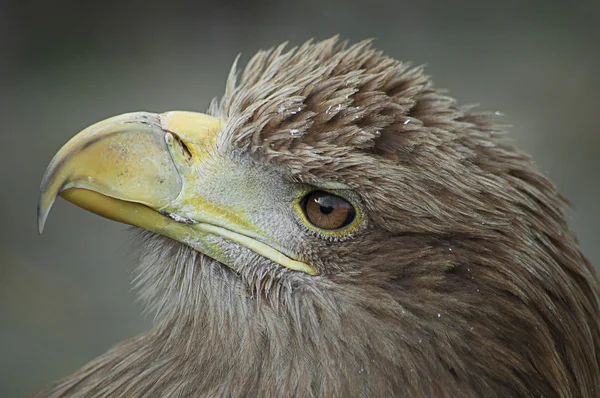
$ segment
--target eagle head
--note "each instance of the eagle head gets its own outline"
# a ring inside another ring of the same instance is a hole
[[[144,112],[128,113],[99,122],[79,133],[56,154],[43,177],[38,213],[41,229],[57,195],[97,214],[141,228],[141,259],[135,284],[155,317],[153,329],[119,345],[46,392],[47,396],[81,395],[300,396],[597,396],[600,383],[600,319],[596,296],[599,286],[591,265],[581,253],[564,217],[566,206],[553,185],[539,173],[530,158],[501,140],[502,132],[489,113],[478,113],[436,90],[421,69],[385,56],[367,41],[348,46],[335,38],[287,50],[283,47],[257,53],[240,74],[234,63],[222,99],[213,101],[207,114],[179,111],[157,114]]]

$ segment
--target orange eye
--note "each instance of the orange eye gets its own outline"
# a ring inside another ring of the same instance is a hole
[[[308,220],[316,227],[326,230],[336,230],[350,225],[356,217],[356,210],[348,201],[338,196],[322,191],[316,191],[307,195],[302,202],[302,208]]]

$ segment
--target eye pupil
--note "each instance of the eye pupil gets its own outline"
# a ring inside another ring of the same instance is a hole
[[[308,220],[316,227],[327,230],[336,230],[346,227],[354,221],[356,214],[354,207],[345,199],[335,195],[322,191],[316,191],[307,195],[303,202],[303,210]]]
[[[319,205],[319,208],[320,212],[326,215],[332,213],[335,209],[335,204],[331,202],[333,202],[332,198],[339,198],[337,197],[332,195],[324,196],[326,195],[321,196],[315,195],[313,200]]]
[[[333,207],[325,206],[320,206],[320,209],[323,214],[329,214],[334,211],[334,209]]]

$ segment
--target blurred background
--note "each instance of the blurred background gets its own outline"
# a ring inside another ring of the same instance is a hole
[[[147,329],[152,319],[142,316],[130,283],[136,256],[128,228],[93,215],[58,199],[42,237],[36,231],[36,203],[40,178],[53,155],[74,133],[99,120],[128,111],[205,110],[212,97],[221,95],[231,62],[239,52],[245,62],[257,50],[288,41],[295,45],[311,38],[324,39],[337,33],[353,42],[375,36],[377,47],[395,58],[426,65],[438,88],[446,88],[462,103],[481,103],[480,109],[503,112],[501,122],[513,125],[509,133],[514,143],[531,154],[573,205],[572,226],[577,233],[583,250],[596,266],[600,266],[600,247],[597,230],[600,220],[600,133],[598,128],[600,77],[598,69],[600,62],[600,3],[596,1],[421,1],[309,0],[286,3],[262,0],[188,1],[16,1],[0,1],[0,164],[2,221],[0,231],[0,397],[22,397],[53,380],[69,374],[116,343]]]

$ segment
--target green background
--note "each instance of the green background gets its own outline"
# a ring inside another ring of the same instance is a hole
[[[292,2],[244,1],[144,1],[134,2],[38,1],[0,1],[0,210],[0,397],[19,397],[72,372],[116,343],[147,328],[152,319],[142,316],[130,283],[136,256],[129,228],[88,213],[59,199],[41,237],[36,233],[36,203],[40,178],[53,155],[70,137],[88,125],[112,115],[132,111],[205,110],[211,97],[221,95],[231,62],[240,51],[244,62],[258,49],[271,47],[287,40],[297,45],[312,37],[322,39],[338,33],[352,42],[375,36],[377,47],[393,57],[419,64],[426,63],[437,87],[446,88],[462,103],[481,103],[480,109],[505,113],[500,121],[514,126],[509,131],[514,143],[533,155],[542,169],[573,204],[572,223],[584,251],[594,264],[600,265],[600,247],[596,232],[600,219],[599,100],[600,6],[598,1],[394,1],[298,1]]]

